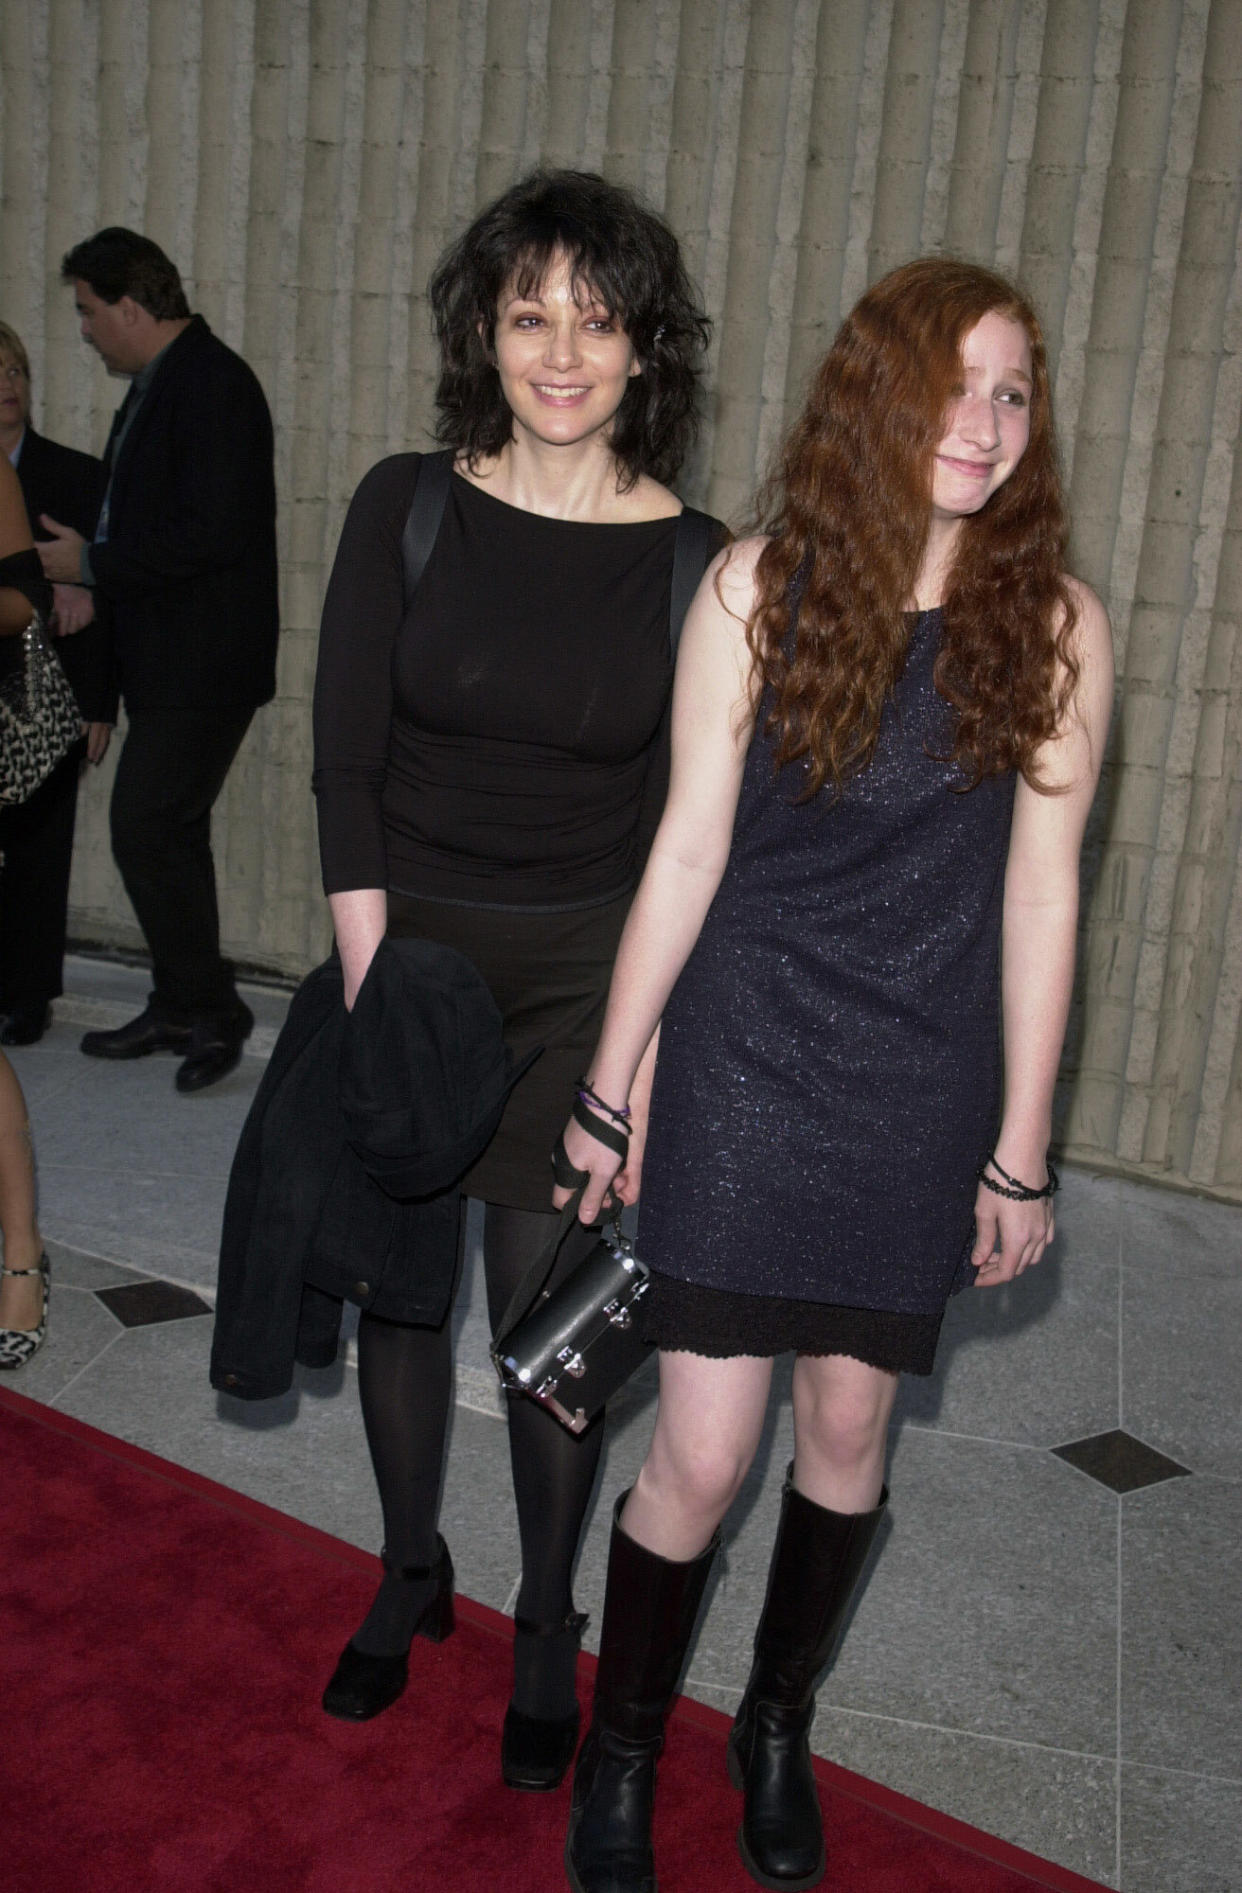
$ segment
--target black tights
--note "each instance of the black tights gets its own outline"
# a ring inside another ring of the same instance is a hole
[[[452,1381],[451,1315],[439,1329],[388,1322],[363,1312],[358,1331],[359,1387],[365,1425],[383,1511],[385,1549],[390,1566],[429,1566],[436,1556],[436,1526]],[[572,1607],[571,1579],[575,1553],[602,1446],[602,1421],[576,1438],[528,1398],[519,1395],[507,1401],[510,1452],[522,1555],[522,1576],[515,1615],[547,1627],[563,1621]],[[485,1206],[484,1259],[489,1315],[494,1329],[516,1287],[555,1227],[554,1213]],[[379,1655],[404,1648],[432,1591],[429,1580],[405,1581],[386,1576],[369,1614],[353,1641],[360,1648]],[[574,1226],[561,1249],[555,1280],[572,1268],[595,1240],[595,1233]]]

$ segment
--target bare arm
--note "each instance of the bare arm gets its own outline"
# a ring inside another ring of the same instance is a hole
[[[386,929],[388,868],[383,803],[393,713],[392,660],[404,610],[402,532],[414,486],[414,460],[406,455],[381,462],[363,478],[349,508],[325,598],[314,694],[314,773],[323,873],[343,971],[345,1005],[350,1009]]]
[[[0,454],[0,558],[32,549],[33,542],[17,475],[6,455]],[[22,633],[31,618],[32,608],[30,599],[16,587],[0,586],[0,635]]]
[[[387,893],[383,888],[368,888],[335,893],[328,897],[344,979],[344,997],[347,1010],[352,1010],[358,991],[386,929],[387,921]]]
[[[687,617],[679,651],[673,702],[671,781],[665,810],[623,933],[613,973],[603,1032],[587,1076],[600,1096],[616,1107],[628,1101],[641,1066],[649,1085],[652,1043],[666,1000],[695,943],[727,862],[746,752],[752,729],[751,662],[743,631],[753,600],[753,567],[764,542],[753,539],[731,548],[709,566]],[[572,1121],[565,1131],[566,1150],[574,1167],[592,1172],[580,1212],[583,1222],[595,1220],[608,1184],[619,1168],[617,1156]],[[553,1200],[563,1204],[568,1193],[558,1189]]]
[[[1036,1189],[1045,1183],[1053,1094],[1065,1032],[1074,976],[1078,911],[1079,858],[1083,833],[1098,780],[1112,706],[1113,662],[1110,627],[1102,603],[1088,587],[1078,586],[1079,617],[1075,648],[1081,674],[1061,732],[1045,746],[1038,760],[1041,778],[1060,793],[1042,794],[1020,779],[1017,785],[1005,886],[1002,931],[1002,1001],[1005,1055],[1005,1105],[995,1155],[1009,1175]],[[981,1287],[1007,1281],[1040,1258],[1053,1232],[1051,1199],[1026,1204],[999,1197],[980,1185],[976,1206],[976,1241],[972,1257]]]
[[[32,603],[24,593],[13,587],[0,586],[0,636],[17,635],[23,632],[32,619]]]

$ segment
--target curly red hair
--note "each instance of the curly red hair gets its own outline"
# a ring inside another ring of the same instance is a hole
[[[867,765],[876,744],[882,711],[904,667],[909,630],[903,615],[912,600],[930,526],[933,462],[950,400],[960,382],[962,342],[982,317],[994,311],[1022,323],[1030,340],[1032,371],[1029,444],[1011,475],[978,513],[963,520],[943,601],[944,627],[934,682],[958,714],[952,754],[968,785],[1015,768],[1037,787],[1036,752],[1060,725],[1078,675],[1071,644],[1077,612],[1064,567],[1067,526],[1053,429],[1046,349],[1038,319],[1026,298],[1002,276],[968,262],[927,257],[900,267],[872,285],[842,324],[760,499],[761,518],[772,536],[756,564],[756,603],[746,632],[760,679],[772,692],[768,729],[775,735],[778,767],[805,758],[808,797],[828,783],[835,791]],[[795,588],[799,596],[795,648],[786,650]]]

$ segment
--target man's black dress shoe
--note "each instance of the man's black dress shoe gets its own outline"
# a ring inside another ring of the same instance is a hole
[[[51,1005],[45,1002],[33,1007],[17,1007],[11,1010],[0,1026],[0,1044],[17,1046],[33,1044],[41,1039],[51,1020]]]
[[[250,1009],[239,1001],[237,1012],[227,1021],[194,1025],[190,1030],[187,1054],[176,1073],[175,1086],[182,1094],[191,1094],[206,1088],[226,1075],[239,1063],[245,1041],[253,1029],[254,1019]]]
[[[117,1060],[134,1059],[162,1050],[186,1051],[190,1046],[191,1028],[187,1025],[173,1024],[162,1018],[148,1005],[144,1012],[121,1027],[86,1032],[80,1043],[80,1050],[88,1056]]]

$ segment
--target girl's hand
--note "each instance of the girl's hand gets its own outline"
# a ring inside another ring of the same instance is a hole
[[[617,1153],[583,1129],[576,1119],[570,1118],[562,1134],[562,1146],[570,1167],[589,1176],[578,1212],[579,1220],[588,1226],[600,1220],[604,1203],[612,1188],[620,1195],[615,1181],[622,1169],[622,1160]],[[558,1183],[553,1190],[553,1205],[561,1209],[573,1194],[573,1188]]]
[[[630,1120],[631,1131],[628,1154],[614,1181],[614,1192],[624,1204],[633,1204],[639,1200],[641,1177],[659,1037],[658,1026],[640,1063],[629,1092]]]
[[[1025,1203],[999,1197],[979,1183],[975,1206],[976,1237],[970,1260],[976,1271],[976,1287],[989,1287],[1008,1282],[1041,1259],[1056,1230],[1051,1197]]]
[[[618,1199],[625,1205],[637,1203],[640,1193],[642,1169],[647,1127],[647,1110],[645,1104],[641,1109],[636,1101],[632,1107],[631,1132],[628,1152],[625,1162],[613,1180],[613,1190]]]

